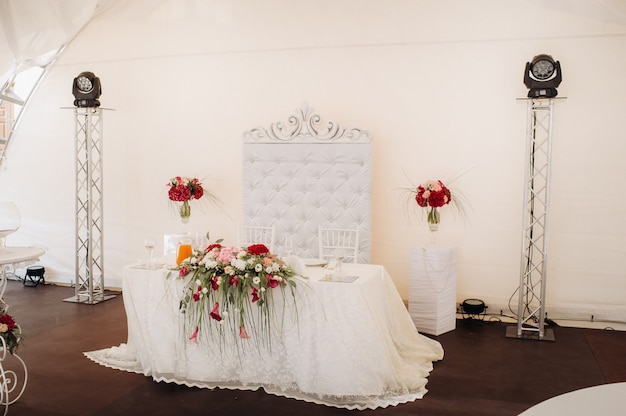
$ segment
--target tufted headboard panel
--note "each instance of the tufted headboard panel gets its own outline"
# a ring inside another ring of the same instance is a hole
[[[274,225],[276,232],[276,245],[280,251],[286,234],[292,235],[294,242],[294,254],[304,257],[318,257],[317,238],[319,226],[342,228],[360,228],[360,246],[359,263],[369,263],[371,256],[371,197],[372,161],[371,138],[368,132],[357,129],[345,129],[331,121],[320,127],[320,117],[314,114],[305,104],[295,116],[290,116],[287,127],[281,123],[273,123],[269,129],[259,128],[248,131],[244,134],[243,156],[243,210],[244,225]]]

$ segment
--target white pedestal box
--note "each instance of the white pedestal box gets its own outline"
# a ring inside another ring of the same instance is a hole
[[[456,247],[432,245],[433,246],[420,246],[411,248],[409,270],[409,313],[418,331],[426,334],[439,335],[455,329],[456,325],[456,276],[457,254]]]

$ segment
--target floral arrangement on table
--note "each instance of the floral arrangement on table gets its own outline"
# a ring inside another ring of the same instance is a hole
[[[199,336],[204,329],[212,330],[216,328],[223,335],[226,330],[237,339],[248,339],[252,337],[256,340],[264,338],[269,342],[270,327],[274,319],[273,291],[278,290],[290,294],[295,302],[296,272],[280,258],[270,252],[264,244],[255,244],[246,248],[226,247],[221,245],[221,239],[202,250],[197,250],[177,268],[180,278],[189,277],[180,306],[181,311],[186,314],[191,324],[189,339],[195,343],[199,343]]]
[[[5,346],[8,351],[12,354],[16,351],[23,336],[19,327],[15,322],[11,315],[4,313],[0,313],[0,337],[2,337]]]
[[[191,208],[189,202],[194,199],[199,199],[203,197],[205,193],[204,189],[200,181],[196,178],[192,178],[177,176],[170,179],[168,185],[169,187],[168,196],[171,201],[178,202],[182,202],[179,212],[182,222],[187,223],[191,214]]]

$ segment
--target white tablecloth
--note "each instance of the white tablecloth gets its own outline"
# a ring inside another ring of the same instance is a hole
[[[92,360],[109,367],[142,373],[157,380],[207,388],[263,389],[269,393],[331,406],[355,409],[386,407],[422,398],[426,391],[427,377],[433,367],[432,362],[443,358],[443,349],[439,343],[418,333],[392,281],[382,266],[358,264],[345,264],[344,269],[348,275],[359,276],[353,283],[323,282],[325,268],[311,266],[305,270],[308,280],[298,282],[298,295],[295,307],[286,301],[283,324],[273,333],[271,346],[259,342],[252,348],[246,346],[247,340],[238,340],[236,345],[222,345],[216,340],[201,339],[199,345],[189,342],[188,324],[178,308],[185,282],[166,269],[152,270],[129,266],[124,269],[123,294],[128,321],[128,342],[119,346],[85,353]]]

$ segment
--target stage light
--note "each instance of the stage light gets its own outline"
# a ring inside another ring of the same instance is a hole
[[[478,317],[482,314],[483,316],[481,319],[484,318],[484,313],[487,308],[482,300],[476,299],[465,299],[461,305],[462,313],[465,320],[465,314],[469,315],[469,318]]]
[[[91,72],[82,72],[74,79],[73,84],[74,106],[79,107],[99,107],[100,103],[98,99],[102,93],[100,79]]]
[[[550,55],[542,54],[534,57],[532,61],[526,63],[524,78],[524,83],[529,89],[528,98],[552,98],[558,95],[557,88],[562,80],[562,74],[559,61],[555,61]]]

